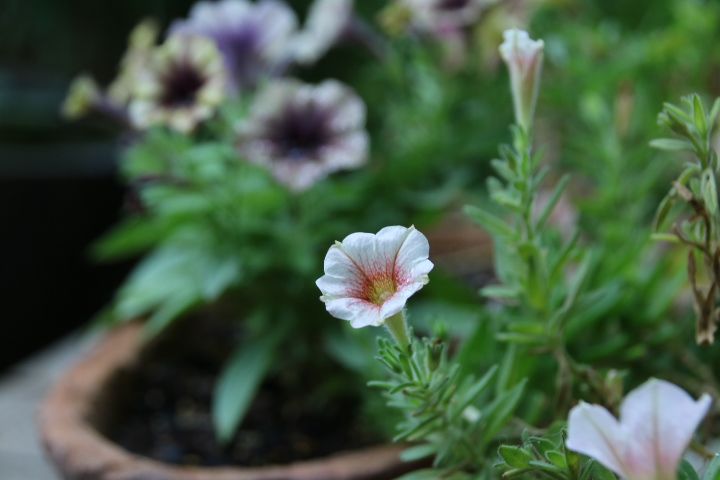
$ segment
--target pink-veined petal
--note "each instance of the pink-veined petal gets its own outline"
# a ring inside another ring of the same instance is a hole
[[[620,407],[620,421],[628,436],[633,439],[626,456],[626,465],[633,477],[638,478],[673,478],[683,454],[687,447],[697,426],[708,411],[711,401],[710,396],[704,395],[696,402],[684,390],[666,381],[651,379],[628,394]]]
[[[622,457],[625,441],[622,430],[617,420],[603,407],[581,402],[571,410],[568,421],[568,437],[566,443],[568,449],[590,456],[609,469],[622,476],[626,476]]]

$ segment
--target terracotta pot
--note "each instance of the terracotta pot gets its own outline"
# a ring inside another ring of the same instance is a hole
[[[339,453],[329,457],[286,465],[247,468],[223,467],[204,468],[169,465],[133,454],[114,444],[99,433],[112,410],[113,391],[117,388],[117,379],[136,367],[143,349],[140,324],[130,324],[110,332],[94,351],[66,374],[51,391],[41,408],[39,415],[39,425],[44,446],[63,478],[76,480],[389,480],[411,470],[414,466],[402,462],[399,457],[402,446],[379,446],[356,451]]]

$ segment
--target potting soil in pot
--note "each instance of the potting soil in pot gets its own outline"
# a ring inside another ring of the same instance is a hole
[[[122,397],[114,407],[113,414],[103,433],[129,451],[167,463],[204,466],[234,465],[253,466],[289,463],[381,443],[381,439],[364,425],[360,413],[360,400],[354,395],[347,392],[346,383],[336,386],[320,380],[348,376],[336,366],[325,365],[320,372],[317,365],[302,367],[273,377],[264,383],[234,439],[225,447],[216,440],[210,410],[214,385],[223,360],[233,348],[232,342],[226,340],[227,345],[218,345],[218,339],[232,339],[233,335],[220,335],[205,329],[210,338],[182,335],[176,337],[192,338],[194,346],[205,345],[211,348],[174,348],[175,342],[165,342],[149,350],[136,371],[130,372],[123,378]]]

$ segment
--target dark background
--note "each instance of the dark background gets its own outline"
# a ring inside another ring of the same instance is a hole
[[[0,370],[74,329],[87,323],[109,298],[130,265],[98,265],[89,257],[88,246],[118,219],[123,207],[123,189],[115,174],[118,146],[111,133],[101,125],[85,122],[70,123],[60,117],[59,108],[70,80],[80,72],[90,72],[103,84],[114,77],[117,63],[125,48],[128,33],[141,18],[151,16],[163,21],[186,14],[191,1],[127,1],[0,0],[0,224],[2,228],[0,239],[0,298],[3,304],[3,321],[10,338],[0,350]]]

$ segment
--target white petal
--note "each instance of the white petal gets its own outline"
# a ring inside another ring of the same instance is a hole
[[[262,48],[270,61],[276,61],[283,60],[283,57],[290,55],[289,48],[289,42],[294,35],[298,24],[297,18],[293,10],[288,7],[285,3],[275,0],[263,0],[256,4],[254,13],[257,23],[263,26],[263,44]]]
[[[340,248],[334,245],[329,249],[324,261],[324,266],[325,276],[320,279],[316,282],[318,286],[324,294],[335,296],[350,296],[350,292],[356,291],[362,283],[363,275],[351,258]],[[339,285],[343,285],[342,290]]]
[[[620,420],[624,430],[634,439],[628,452],[626,463],[634,476],[656,476],[660,474],[674,474],[696,428],[707,412],[711,402],[710,397],[705,395],[696,402],[682,389],[666,381],[651,379],[627,395],[620,408]]]
[[[401,246],[397,254],[396,263],[396,268],[399,274],[405,278],[408,282],[416,281],[429,273],[433,267],[433,263],[428,260],[429,254],[429,243],[427,239],[421,232],[417,231],[414,227],[410,227],[407,237]]]
[[[566,444],[568,449],[590,456],[614,472],[624,477],[626,476],[623,461],[623,454],[625,441],[622,430],[617,420],[603,407],[582,402],[571,410],[568,421],[568,436]]]
[[[384,302],[381,308],[380,315],[383,320],[387,319],[403,310],[409,298],[423,287],[428,282],[415,282],[404,286],[398,290],[395,294]]]
[[[370,233],[360,232],[348,235],[341,243],[341,250],[351,258],[364,275],[371,276],[378,274],[382,274],[391,271],[392,265],[385,255],[378,255],[378,249],[376,235]]]
[[[321,298],[325,303],[327,311],[336,318],[349,321],[353,328],[362,328],[368,326],[381,326],[384,322],[380,315],[380,308],[372,303],[355,298]]]

